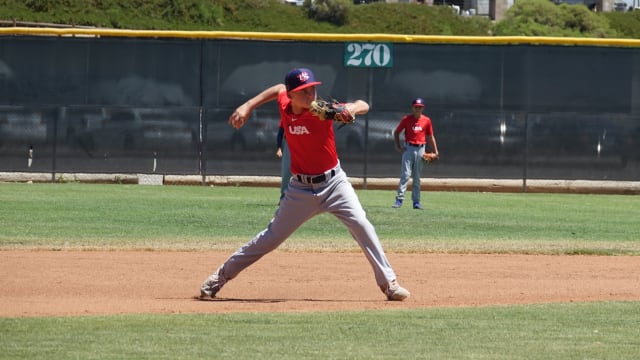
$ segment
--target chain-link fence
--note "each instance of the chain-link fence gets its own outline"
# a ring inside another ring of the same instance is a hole
[[[442,160],[424,170],[427,176],[449,178],[636,180],[640,179],[640,48],[628,47],[413,43],[391,43],[392,66],[352,67],[338,54],[347,53],[345,42],[269,41],[218,39],[0,36],[0,172],[188,174],[192,175],[279,175],[279,160],[274,156],[279,117],[275,104],[267,104],[255,111],[250,121],[238,131],[225,122],[235,107],[270,85],[281,82],[285,73],[293,67],[310,67],[323,83],[318,89],[319,95],[343,100],[364,99],[371,103],[371,111],[354,124],[336,130],[336,142],[343,166],[355,177],[398,177],[400,170],[400,154],[395,151],[392,132],[403,114],[410,112],[411,99],[421,96],[428,103],[424,113],[432,118]]]

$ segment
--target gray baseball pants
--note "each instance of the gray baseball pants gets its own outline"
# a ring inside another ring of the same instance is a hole
[[[301,181],[294,175],[275,215],[265,230],[259,233],[251,240],[229,257],[220,269],[219,274],[227,280],[233,279],[243,270],[248,267],[268,253],[274,250],[305,222],[315,216],[327,212],[331,213],[344,223],[364,253],[372,267],[378,287],[384,285],[397,278],[385,254],[373,225],[369,221],[353,187],[339,165],[334,169],[334,175],[325,181],[317,184],[311,184]]]
[[[418,147],[407,144],[405,150],[402,155],[402,159],[401,174],[396,199],[400,200],[404,200],[406,191],[408,187],[409,179],[412,179],[412,201],[415,203],[420,202],[421,198],[420,194],[421,186],[422,160],[422,155],[424,154],[425,150],[424,146]]]

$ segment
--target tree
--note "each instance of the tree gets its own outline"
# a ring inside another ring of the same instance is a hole
[[[617,36],[617,32],[610,28],[607,18],[589,10],[584,4],[571,5],[563,3],[556,5],[548,0],[519,0],[505,13],[505,18],[494,27],[494,35],[549,36],[572,37],[608,38]]]

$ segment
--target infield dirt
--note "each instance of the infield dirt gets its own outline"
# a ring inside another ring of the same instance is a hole
[[[198,313],[324,311],[415,308],[619,300],[640,300],[640,256],[570,256],[447,254],[387,254],[402,284],[412,292],[411,298],[404,302],[388,302],[376,286],[371,268],[361,253],[304,253],[276,251],[266,256],[226,285],[216,299],[208,301],[195,300],[200,284],[231,253],[225,252],[88,251],[0,250],[0,317],[98,315],[140,313]]]

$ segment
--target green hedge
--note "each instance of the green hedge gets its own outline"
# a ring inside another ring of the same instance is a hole
[[[0,9],[0,19],[12,21],[40,22],[127,29],[240,31],[323,33],[376,33],[422,35],[461,35],[472,36],[503,35],[556,36],[622,38],[640,38],[640,12],[618,13],[593,13],[582,5],[554,5],[548,0],[520,0],[511,7],[502,21],[494,22],[483,16],[458,16],[447,6],[426,6],[415,4],[378,2],[365,5],[355,5],[349,0],[317,0],[313,6],[308,1],[301,7],[284,4],[279,0],[34,0],[3,0]]]

